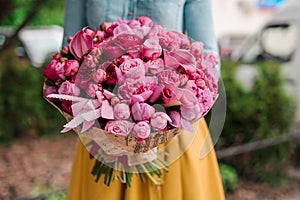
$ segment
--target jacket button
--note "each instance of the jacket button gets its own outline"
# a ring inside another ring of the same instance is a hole
[[[128,13],[128,16],[132,16],[133,14],[130,10]]]

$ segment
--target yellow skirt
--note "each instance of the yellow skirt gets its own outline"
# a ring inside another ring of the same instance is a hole
[[[185,153],[178,159],[173,162],[169,167],[169,172],[164,172],[161,181],[161,185],[153,185],[150,181],[142,182],[138,176],[133,175],[130,189],[116,179],[109,187],[104,184],[101,178],[97,184],[95,181],[94,176],[90,173],[94,163],[94,160],[89,159],[89,154],[79,139],[76,150],[67,198],[70,200],[221,200],[225,199],[215,152],[213,149],[203,158],[199,159],[200,149],[208,133],[208,129],[205,121],[203,118],[199,120],[196,134],[193,142]],[[189,134],[187,131],[182,134]]]

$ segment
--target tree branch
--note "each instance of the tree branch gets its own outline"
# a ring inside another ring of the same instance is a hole
[[[36,0],[32,2],[32,4],[31,9],[28,14],[23,21],[14,32],[8,39],[4,44],[0,50],[0,53],[11,46],[18,36],[19,32],[33,19],[38,12],[39,8],[48,0]]]

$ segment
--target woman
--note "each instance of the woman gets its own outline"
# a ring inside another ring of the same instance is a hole
[[[169,167],[169,173],[164,173],[160,181],[161,185],[155,185],[148,181],[143,184],[137,176],[132,176],[132,187],[127,189],[118,180],[114,181],[108,188],[101,180],[96,184],[94,178],[90,173],[94,161],[89,159],[89,154],[84,146],[78,141],[68,193],[68,199],[74,200],[79,199],[95,200],[100,199],[118,200],[116,199],[137,200],[141,199],[150,200],[220,200],[224,199],[224,194],[222,186],[217,162],[214,150],[210,151],[205,158],[200,159],[199,154],[200,148],[209,133],[205,120],[202,118],[197,122],[198,127],[192,140],[177,138],[175,148],[185,142],[192,142],[188,149],[180,158],[175,160]],[[65,38],[71,36],[83,27],[98,28],[100,22],[111,22],[117,20],[118,18],[131,19],[144,15],[149,17],[153,20],[154,24],[160,24],[166,29],[175,30],[187,33],[190,38],[201,41],[205,44],[205,51],[210,51],[217,52],[217,45],[214,36],[210,0],[65,0],[65,24],[64,22]],[[180,135],[187,135],[191,133],[184,133]]]

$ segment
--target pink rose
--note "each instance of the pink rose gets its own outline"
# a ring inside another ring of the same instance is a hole
[[[172,122],[172,121],[168,115],[166,113],[162,112],[157,112],[153,114],[150,119],[150,124],[151,126],[154,130],[159,131],[165,129],[167,125],[168,121],[171,122]]]
[[[137,58],[136,59],[132,59],[126,60],[121,64],[119,68],[120,68],[121,72],[123,72],[124,73],[126,77],[133,79],[138,79],[144,76],[145,74],[145,70],[144,63],[141,59]]]
[[[92,73],[92,77],[95,82],[98,83],[102,83],[104,81],[106,74],[106,72],[102,69],[98,68],[97,70]]]
[[[150,60],[154,60],[161,56],[162,52],[162,47],[160,46],[158,38],[149,38],[151,39],[147,39],[143,44],[142,55],[142,57],[147,59]]]
[[[139,123],[135,124],[132,130],[132,135],[137,138],[145,139],[148,138],[151,132],[151,129],[148,123],[146,122],[137,122]]]
[[[111,121],[107,122],[106,127],[105,125],[105,130],[116,135],[127,136],[130,134],[134,124],[131,122],[124,120],[118,120],[114,121]]]
[[[79,96],[80,94],[80,89],[73,83],[71,83],[67,80],[63,82],[60,86],[58,90],[59,95],[60,94],[64,94],[74,96]]]
[[[163,71],[158,74],[157,73],[158,81],[158,82],[168,88],[177,88],[179,86],[180,82],[179,76],[174,70],[170,70],[168,69]]]
[[[45,77],[53,81],[55,81],[60,80],[58,79],[64,80],[66,79],[64,75],[65,71],[64,72],[64,67],[63,63],[62,63],[55,59],[52,59],[48,65],[45,68],[42,73]]]
[[[158,59],[148,61],[146,64],[148,69],[151,73],[155,75],[163,71],[164,69],[164,63],[163,59],[159,58],[156,58]]]
[[[71,41],[69,45],[70,52],[71,52],[74,57],[78,60],[81,60],[83,57],[85,55],[92,49],[93,45],[93,37],[89,34],[86,33],[88,29],[86,28],[84,28],[77,32]]]
[[[155,113],[155,109],[153,107],[146,103],[138,103],[138,102],[134,104],[133,105],[131,109],[132,115],[134,120],[137,121],[142,121],[149,120],[154,113]]]
[[[75,75],[78,71],[80,65],[78,61],[76,60],[69,60],[65,62],[64,66],[65,76],[71,76]]]
[[[130,116],[130,109],[128,105],[124,103],[119,103],[114,106],[114,110],[113,110],[115,118],[120,120],[124,120],[129,118]]]

